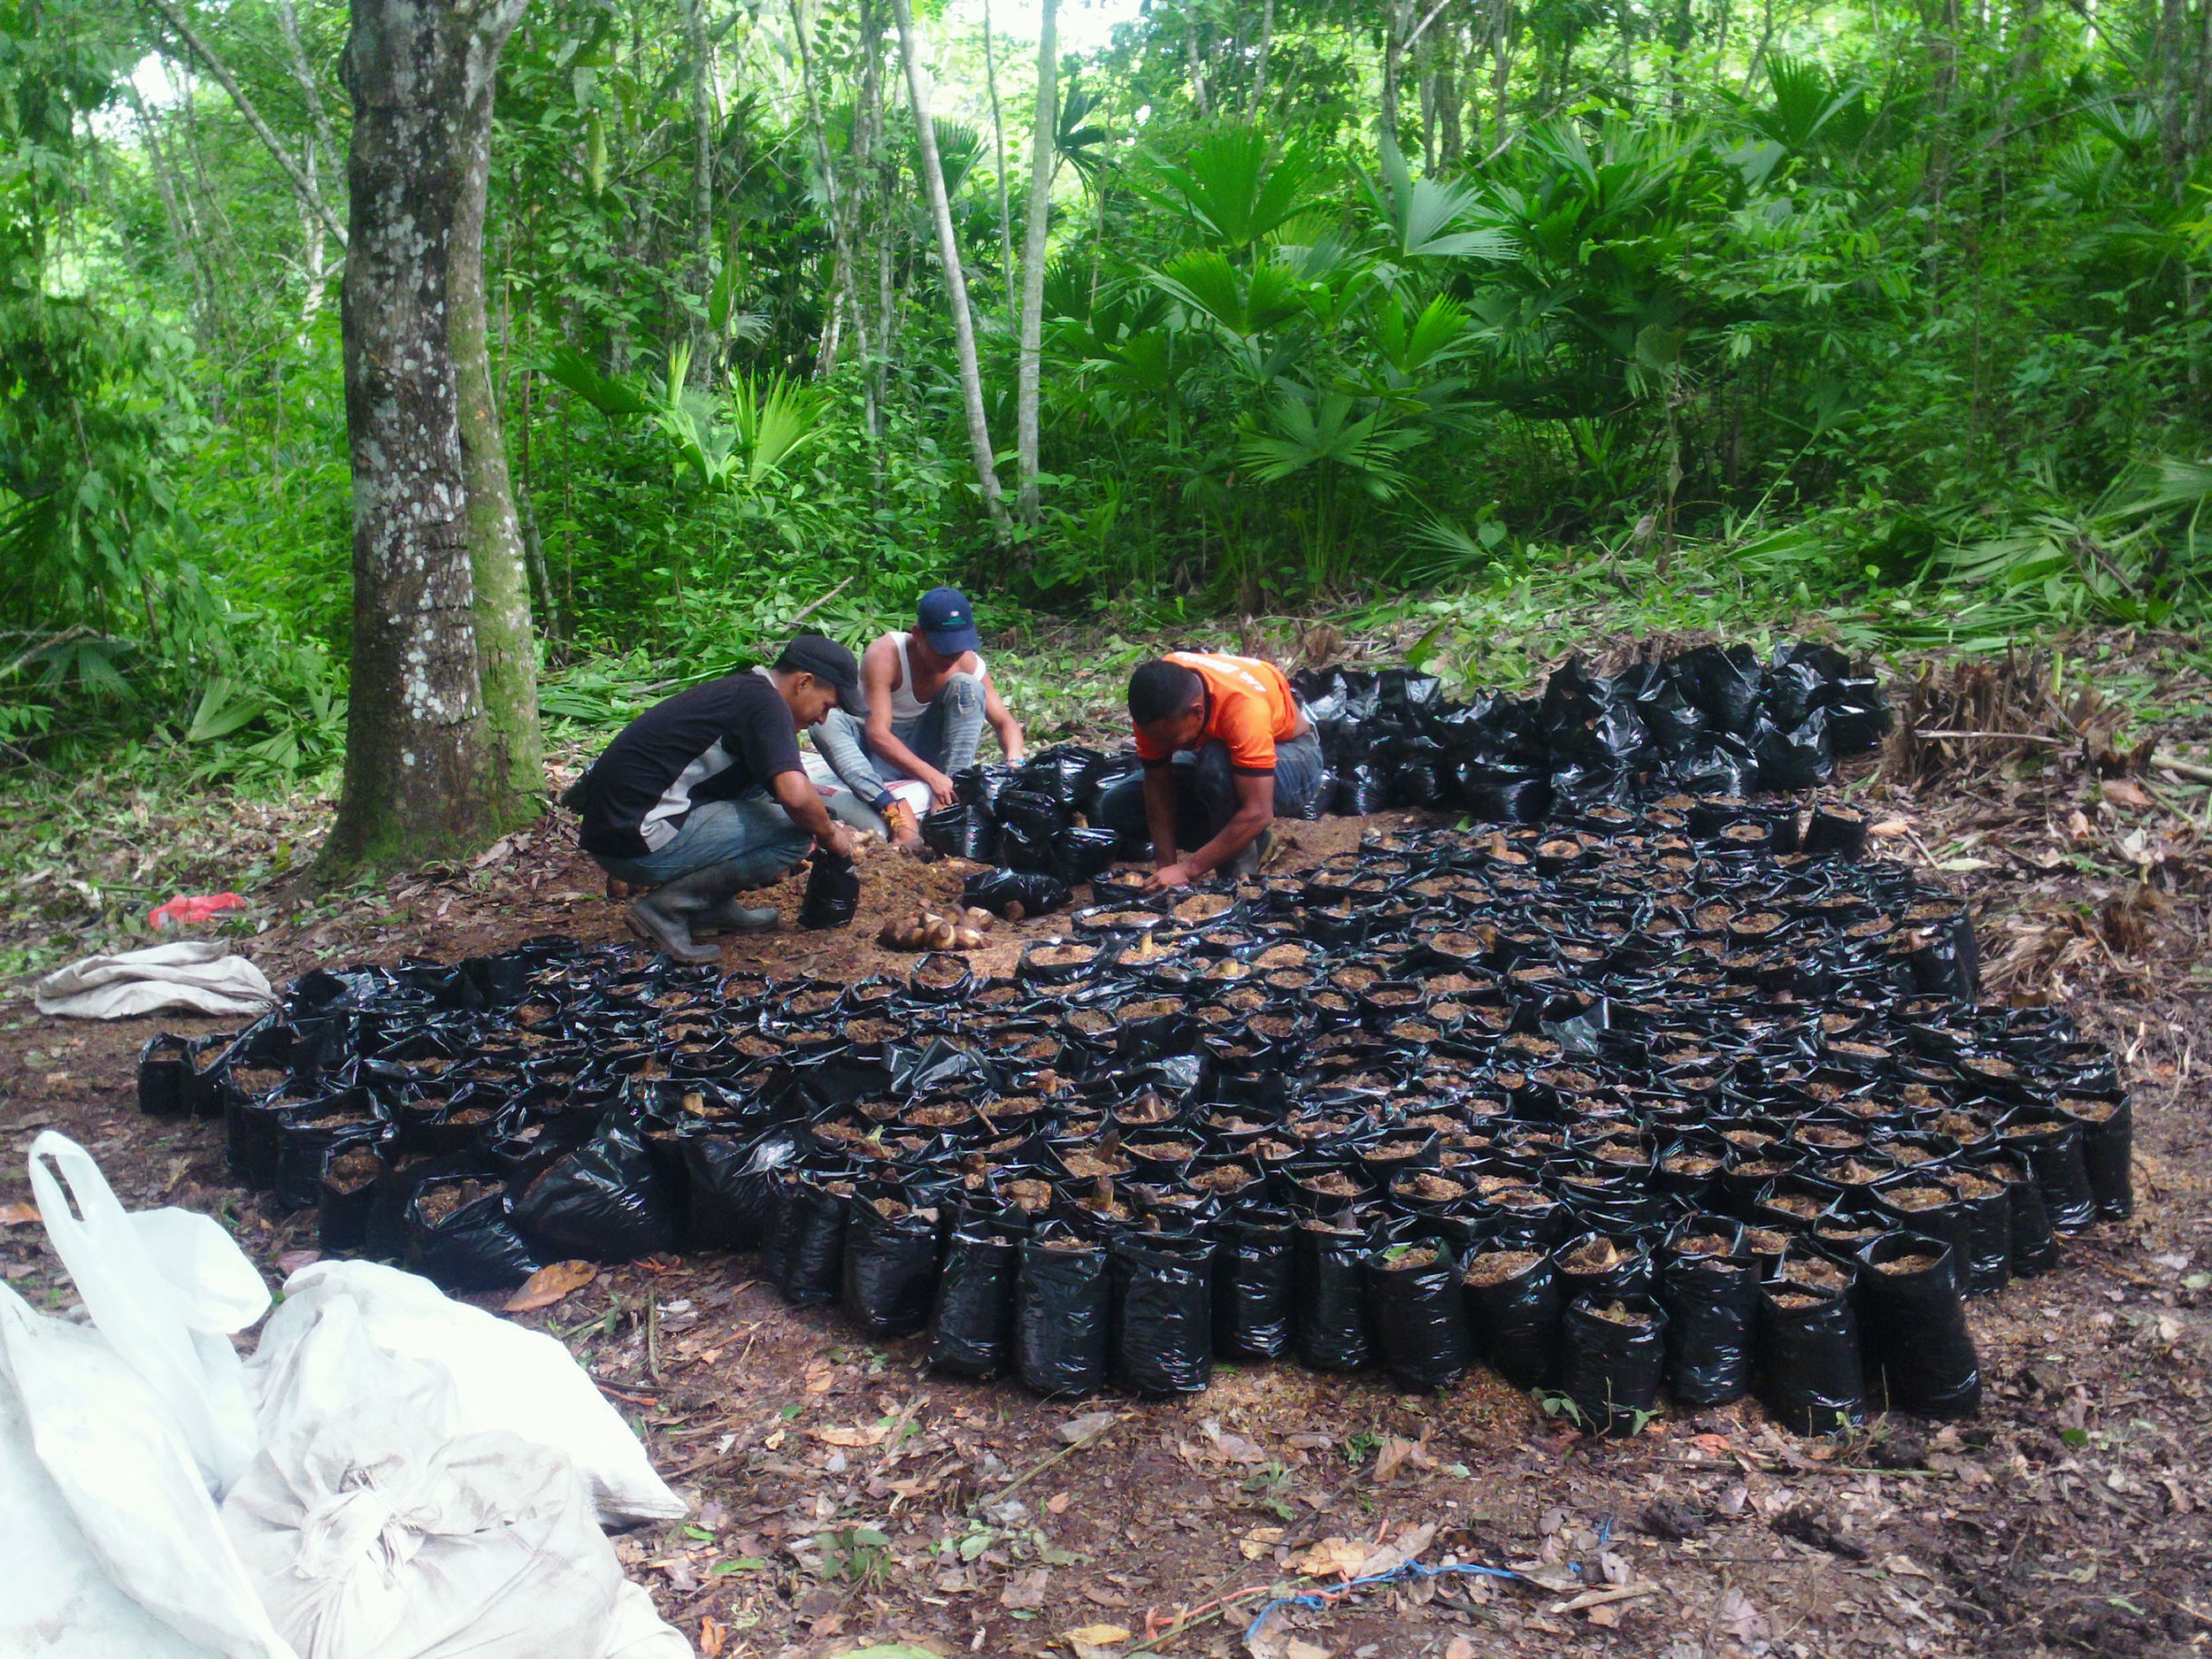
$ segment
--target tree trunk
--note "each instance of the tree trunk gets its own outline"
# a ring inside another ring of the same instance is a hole
[[[1057,161],[1056,135],[1058,115],[1056,81],[1056,0],[1041,0],[1032,171],[1025,229],[1017,398],[1018,492],[1017,515],[1021,524],[1034,526],[1040,511],[1039,444],[1041,328],[1051,188]]]
[[[1410,24],[1410,0],[1386,0],[1385,13],[1386,34],[1379,119],[1379,131],[1394,144],[1398,138],[1398,105],[1406,35]]]
[[[1195,112],[1202,119],[1209,118],[1211,112],[1209,93],[1198,35],[1199,23],[1194,12],[1187,12],[1183,19],[1185,30],[1184,41],[1187,64]]]
[[[898,33],[924,180],[934,226],[954,332],[954,341],[970,442],[986,511],[996,532],[1003,534],[1007,515],[997,475],[983,396],[967,286],[921,73],[916,36],[909,0],[890,0]]]
[[[849,292],[857,287],[851,227],[830,148],[819,100],[810,42],[802,0],[791,0],[790,11],[800,63],[803,96],[812,142],[822,174],[826,215],[832,233],[834,265],[816,364],[817,378],[826,378],[834,372],[839,347],[841,317]],[[869,342],[861,308],[855,303],[856,333],[864,360],[869,356]]]
[[[1275,0],[1263,0],[1260,34],[1253,78],[1246,106],[1245,116],[1248,122],[1256,120],[1266,92],[1274,28]]]
[[[345,382],[354,492],[354,614],[346,764],[341,805],[321,861],[326,872],[461,855],[533,814],[542,785],[529,612],[518,530],[486,347],[482,237],[495,65],[526,0],[354,0],[345,64],[356,117],[349,157],[350,244],[342,292]]]
[[[1018,330],[1018,311],[1010,222],[1010,206],[1002,109],[995,72],[995,34],[989,0],[984,0],[981,18],[987,90],[990,105],[996,175],[996,194],[1000,228],[1002,287],[1010,328]]]
[[[688,91],[692,127],[693,214],[693,289],[703,303],[713,285],[714,221],[714,113],[710,94],[712,58],[703,0],[686,0],[684,13],[687,48],[692,58]],[[695,340],[703,349],[694,354],[703,369],[710,374],[718,363],[723,341],[710,338],[710,324],[703,321],[694,325]]]

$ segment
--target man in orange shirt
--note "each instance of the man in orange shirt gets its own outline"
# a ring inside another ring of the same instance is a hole
[[[1138,666],[1128,683],[1128,706],[1143,772],[1107,789],[1095,816],[1128,842],[1149,837],[1156,865],[1148,885],[1155,888],[1180,887],[1220,868],[1238,876],[1256,872],[1267,848],[1271,818],[1309,811],[1325,772],[1317,735],[1279,669],[1260,659],[1214,653],[1177,652]]]

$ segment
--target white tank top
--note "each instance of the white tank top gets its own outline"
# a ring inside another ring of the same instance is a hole
[[[897,631],[889,635],[896,642],[901,662],[901,679],[892,692],[891,710],[894,719],[902,720],[916,718],[925,712],[927,705],[918,699],[914,693],[916,678],[910,654],[911,631]],[[973,673],[980,680],[987,672],[983,657],[976,652]]]

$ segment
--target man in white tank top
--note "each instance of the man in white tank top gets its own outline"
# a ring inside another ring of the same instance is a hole
[[[861,676],[870,710],[864,720],[834,710],[811,732],[815,746],[846,785],[886,818],[894,845],[910,849],[920,844],[917,805],[892,787],[901,782],[926,786],[931,808],[950,807],[957,799],[952,775],[974,764],[986,723],[995,731],[1009,762],[1024,758],[1023,732],[999,694],[977,649],[980,641],[968,601],[957,589],[941,586],[922,595],[914,630],[888,633],[871,644],[862,658]]]

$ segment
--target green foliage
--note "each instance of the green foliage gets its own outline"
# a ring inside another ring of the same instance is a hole
[[[2212,473],[2212,110],[2203,0],[2116,0],[2091,24],[2065,12],[1973,13],[1939,41],[1917,14],[1834,0],[1747,31],[1718,0],[1663,9],[1554,4],[1440,15],[1401,64],[1401,108],[1375,108],[1390,8],[1279,8],[1263,54],[1256,8],[1157,4],[1062,66],[1041,381],[1041,522],[1002,545],[976,495],[943,291],[885,7],[810,7],[809,85],[783,12],[707,2],[704,94],[680,0],[548,0],[527,12],[501,63],[486,236],[495,368],[546,651],[544,708],[558,729],[599,728],[658,691],[749,660],[799,615],[856,641],[947,577],[977,584],[990,618],[1020,604],[1187,625],[1225,607],[1417,616],[1440,660],[1516,674],[1561,608],[1639,626],[1763,626],[1786,614],[1864,640],[1986,646],[2055,623],[2200,626],[2208,600],[2206,480]],[[136,742],[187,772],[281,793],[327,776],[336,759],[352,618],[335,246],[319,252],[285,178],[212,85],[135,103],[122,77],[173,46],[117,0],[0,0],[0,741],[12,757]],[[1021,245],[1031,130],[1025,54],[999,40],[1002,147],[972,25],[922,9],[939,90],[933,128],[967,266],[992,432],[1011,445],[1017,366],[999,188]],[[274,0],[195,10],[288,150],[340,190],[349,104],[335,76],[347,18],[337,0],[297,0],[298,65]]]

